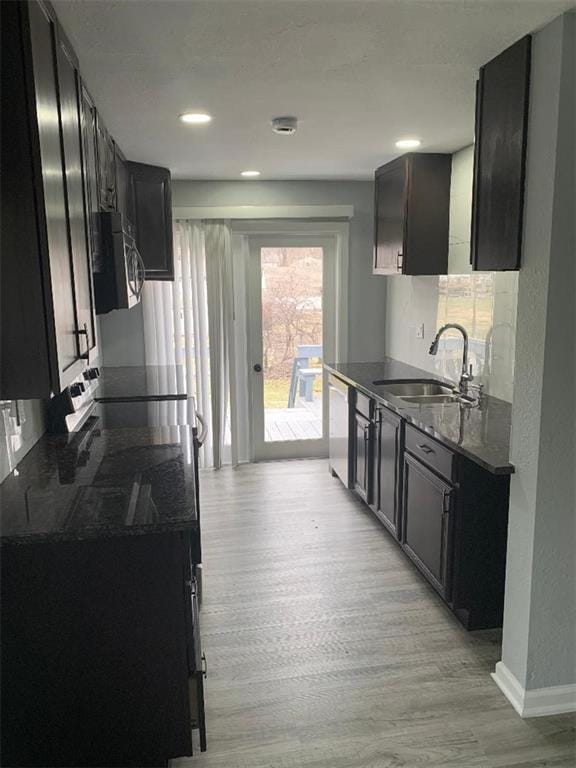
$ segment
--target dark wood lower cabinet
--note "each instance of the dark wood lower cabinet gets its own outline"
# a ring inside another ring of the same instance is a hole
[[[394,536],[398,537],[400,530],[400,500],[402,466],[398,459],[401,452],[403,424],[402,420],[392,412],[383,406],[377,406],[376,411],[373,455],[374,465],[374,488],[372,508],[375,513]]]
[[[404,549],[439,593],[446,599],[450,598],[451,535],[453,487],[441,479],[417,460],[406,453],[404,459],[403,507],[402,545]]]
[[[454,498],[454,519],[451,608],[462,623],[469,630],[502,626],[503,615],[507,541],[510,476],[491,474],[469,460],[459,457],[458,472],[458,488]]]
[[[371,420],[359,412],[356,412],[354,426],[355,429],[353,457],[354,464],[353,469],[353,486],[356,493],[367,503],[371,503],[372,491],[372,456],[373,452],[372,429],[373,426]]]
[[[503,615],[510,475],[493,474],[411,424],[382,404],[350,387],[350,465],[354,491],[371,509],[465,627],[470,630],[501,627]]]
[[[204,702],[196,696],[191,703],[189,680],[198,685],[198,671],[191,656],[196,631],[192,610],[189,547],[184,533],[165,533],[94,541],[12,546],[2,548],[1,739],[3,766],[163,766],[169,758],[192,754],[191,726]]]

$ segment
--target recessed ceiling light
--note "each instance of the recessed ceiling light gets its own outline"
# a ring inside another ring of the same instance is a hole
[[[190,112],[188,113],[184,113],[179,116],[180,121],[187,124],[203,124],[208,123],[212,120],[211,116],[205,113],[194,113]]]
[[[421,140],[414,138],[406,138],[398,140],[395,144],[397,148],[406,149],[418,148],[421,144]]]
[[[241,172],[241,176],[246,177],[257,177],[261,175],[261,172],[257,170],[246,170]]]

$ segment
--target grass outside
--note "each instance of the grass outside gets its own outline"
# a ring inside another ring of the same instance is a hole
[[[272,409],[287,408],[290,382],[290,378],[280,379],[268,379],[264,378],[264,407],[267,409]],[[319,375],[315,380],[313,390],[315,394],[320,394],[322,390],[322,380]]]

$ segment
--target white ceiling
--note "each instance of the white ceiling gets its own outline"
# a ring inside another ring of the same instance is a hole
[[[273,0],[206,0],[202,2],[163,0],[55,0],[56,11],[79,56],[84,77],[108,127],[129,159],[167,166],[177,178],[236,179],[242,169],[260,169],[264,179],[369,178],[376,166],[399,154],[393,144],[398,137],[408,134],[422,137],[424,151],[453,151],[471,142],[473,135],[474,85],[478,67],[520,37],[574,5],[574,0]],[[286,114],[299,116],[301,126],[294,137],[272,134],[270,117]],[[192,127],[181,124],[176,117],[184,111],[209,111],[214,121],[207,126]]]

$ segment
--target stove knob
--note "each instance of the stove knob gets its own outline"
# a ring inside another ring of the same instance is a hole
[[[99,376],[99,369],[95,367],[93,368],[88,369],[87,374],[87,378],[92,380],[98,378]]]
[[[85,389],[84,384],[78,382],[71,385],[69,389],[71,397],[77,397],[81,396]]]

